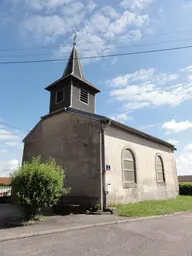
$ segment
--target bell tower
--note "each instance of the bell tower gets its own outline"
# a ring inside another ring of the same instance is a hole
[[[73,47],[65,69],[62,77],[44,89],[50,91],[50,104],[49,113],[59,110],[65,107],[69,107],[81,110],[86,112],[95,113],[96,98],[96,94],[100,92],[97,88],[85,79],[79,57],[76,44],[76,34],[74,40]]]

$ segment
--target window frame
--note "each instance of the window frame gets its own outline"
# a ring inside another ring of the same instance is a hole
[[[137,187],[137,172],[136,159],[136,155],[134,151],[128,146],[127,146],[123,148],[122,153],[122,177],[123,187],[124,189],[128,188],[132,188]],[[126,159],[124,156],[124,154],[126,150],[129,150],[132,155],[133,159],[134,173],[134,182],[128,181],[125,180],[125,174],[124,161],[127,160],[132,160],[130,159]]]
[[[156,153],[155,160],[155,166],[156,176],[157,184],[160,185],[165,185],[166,183],[165,175],[165,171],[163,157],[158,153],[157,155]],[[157,165],[157,161],[158,157],[160,160],[162,165],[162,169],[163,181],[160,181],[158,178],[158,173],[161,173],[159,172],[158,171]]]
[[[87,105],[89,105],[89,92],[81,88],[79,88],[79,101],[84,104]],[[81,91],[83,91],[87,93],[87,97],[88,101],[87,103],[81,100]]]
[[[55,100],[55,104],[59,104],[65,100],[65,92],[64,88],[61,88],[61,91],[56,91]],[[63,93],[63,100],[62,100],[58,102],[57,99],[57,93],[62,91]]]

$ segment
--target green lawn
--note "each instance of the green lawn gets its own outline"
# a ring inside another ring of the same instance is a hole
[[[153,216],[158,215],[162,215],[185,211],[192,210],[192,196],[179,196],[175,199],[165,200],[157,200],[147,201],[131,204],[122,204],[112,205],[116,207],[116,211],[117,215],[121,216],[134,217]]]

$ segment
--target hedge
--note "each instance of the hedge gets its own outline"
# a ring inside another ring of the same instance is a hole
[[[191,195],[192,197],[192,182],[180,182],[179,185],[179,191],[180,195]]]

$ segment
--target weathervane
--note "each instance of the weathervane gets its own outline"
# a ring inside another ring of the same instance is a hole
[[[75,45],[76,43],[76,41],[78,33],[73,27],[74,35],[73,39]]]

